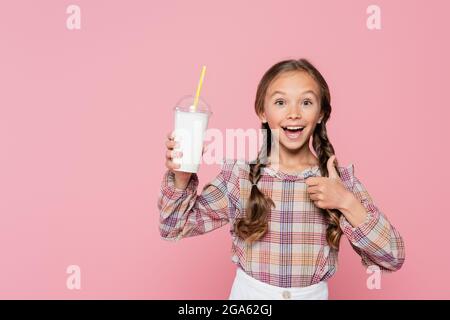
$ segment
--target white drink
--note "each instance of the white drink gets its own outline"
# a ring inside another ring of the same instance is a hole
[[[180,164],[180,168],[174,170],[179,171],[197,173],[201,162],[205,133],[208,125],[208,121],[210,113],[205,103],[203,102],[195,110],[191,104],[187,107],[179,103],[175,110],[175,121],[174,140],[179,142],[179,147],[174,149],[174,151],[182,151],[182,157],[173,159],[173,163]],[[184,103],[192,101],[191,97],[183,99]]]

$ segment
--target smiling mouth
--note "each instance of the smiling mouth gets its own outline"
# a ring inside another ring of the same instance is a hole
[[[283,127],[282,125],[281,129],[282,128],[284,132],[286,137],[292,141],[298,141],[299,138],[303,136],[302,132],[304,129],[304,127],[300,126],[289,126]]]
[[[281,127],[285,132],[290,133],[298,133],[302,131],[303,131],[304,127],[300,126],[287,126],[285,127]]]

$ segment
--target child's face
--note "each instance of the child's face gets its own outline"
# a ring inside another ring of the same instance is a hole
[[[291,71],[282,73],[275,78],[270,85],[266,93],[264,108],[264,112],[260,116],[261,122],[267,122],[274,135],[279,135],[279,140],[280,146],[292,151],[305,146],[309,148],[309,140],[321,116],[320,99],[320,90],[318,85],[310,75],[303,71]],[[301,130],[288,130],[287,127],[298,127],[300,126],[304,128]]]

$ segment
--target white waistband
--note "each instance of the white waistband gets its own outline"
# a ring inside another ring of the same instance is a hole
[[[256,299],[260,298],[263,299],[328,299],[328,285],[326,281],[322,281],[316,284],[305,287],[301,287],[285,288],[272,285],[265,283],[254,278],[238,267],[230,298],[231,299]]]

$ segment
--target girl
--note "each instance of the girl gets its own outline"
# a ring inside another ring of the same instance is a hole
[[[397,271],[405,260],[404,244],[401,236],[374,203],[364,186],[354,174],[354,165],[343,167],[338,166],[333,147],[327,135],[326,124],[331,114],[330,95],[328,85],[318,70],[305,59],[280,61],[266,72],[258,85],[254,110],[262,123],[265,143],[256,160],[250,163],[226,159],[218,176],[204,187],[201,194],[197,196],[198,180],[197,175],[172,170],[179,166],[173,163],[173,157],[181,157],[182,153],[172,154],[176,143],[170,133],[167,142],[166,165],[168,169],[163,178],[158,204],[160,212],[160,233],[163,238],[174,240],[206,233],[229,223],[232,240],[232,260],[238,268],[229,299],[328,299],[327,281],[336,272],[340,239],[344,233],[353,248],[360,257],[364,266],[377,265],[382,271]],[[315,154],[311,151],[309,142],[311,137]]]

